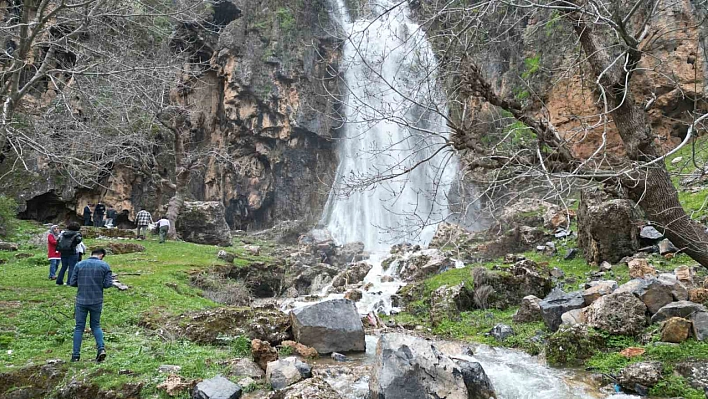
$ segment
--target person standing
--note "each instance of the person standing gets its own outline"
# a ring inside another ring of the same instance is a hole
[[[77,261],[79,262],[83,260],[83,256],[85,255],[87,248],[83,242],[82,242],[77,245],[76,250],[78,257]]]
[[[59,236],[58,225],[52,225],[49,230],[47,238],[48,250],[48,258],[50,263],[49,276],[49,280],[57,280],[56,274],[59,264],[61,260],[61,254],[56,250],[57,244],[57,239]]]
[[[114,206],[109,206],[106,215],[106,221],[105,225],[108,226],[113,227],[117,216],[117,211],[112,207]]]
[[[74,267],[78,261],[78,256],[76,248],[82,240],[79,223],[75,222],[71,222],[67,227],[67,229],[60,234],[57,240],[57,250],[61,255],[61,266],[56,283],[58,285],[64,285],[64,276],[68,269],[67,279],[67,283],[72,275]]]
[[[168,218],[165,216],[163,216],[158,220],[157,225],[159,232],[159,241],[160,243],[164,243],[168,234],[170,226],[170,222]]]
[[[106,211],[106,208],[104,204],[100,201],[99,201],[94,210],[94,227],[103,227],[104,216]]]
[[[89,203],[84,207],[83,212],[84,226],[90,226],[92,225],[91,220],[92,213],[90,208],[91,204]]]
[[[137,226],[137,233],[138,239],[145,239],[145,234],[148,229],[148,226],[153,223],[152,215],[147,211],[142,206],[141,209],[136,216]],[[140,235],[142,231],[142,236]]]
[[[106,357],[103,335],[100,325],[100,319],[103,307],[103,290],[109,288],[113,285],[112,273],[109,265],[103,261],[106,254],[104,249],[100,248],[92,250],[90,258],[78,263],[74,269],[69,282],[70,286],[78,288],[75,305],[75,327],[73,335],[73,348],[71,362],[79,361],[83,334],[85,328],[87,316],[90,316],[90,327],[96,342],[97,351],[96,362],[102,362]]]

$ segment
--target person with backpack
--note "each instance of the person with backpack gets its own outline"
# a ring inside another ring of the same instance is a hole
[[[48,255],[48,259],[50,263],[49,276],[49,280],[57,280],[56,274],[61,258],[61,254],[56,250],[57,244],[57,239],[59,236],[58,225],[52,225],[49,230],[47,235]]]
[[[94,227],[103,227],[104,217],[106,210],[106,208],[104,204],[103,204],[100,200],[96,206],[95,205],[94,212]]]
[[[71,362],[80,361],[80,352],[87,316],[90,316],[90,328],[95,338],[97,350],[96,362],[102,362],[106,357],[103,333],[100,326],[100,319],[103,308],[103,290],[113,286],[113,276],[109,265],[103,260],[106,254],[105,249],[99,248],[93,250],[89,259],[80,262],[75,266],[68,283],[71,287],[78,287],[75,304],[75,327],[73,335],[73,348]]]
[[[92,213],[90,208],[91,204],[89,203],[84,207],[83,212],[83,218],[84,226],[91,226],[92,224],[91,219]]]
[[[64,276],[68,269],[67,282],[72,275],[74,267],[78,261],[79,256],[76,248],[82,241],[82,236],[80,232],[80,225],[76,222],[71,222],[67,227],[67,229],[60,234],[57,243],[57,250],[61,255],[61,267],[56,282],[58,286],[64,285]]]

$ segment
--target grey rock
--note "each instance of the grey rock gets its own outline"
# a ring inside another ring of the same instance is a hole
[[[612,270],[612,264],[606,261],[603,261],[600,265],[599,270],[602,272],[608,272]]]
[[[652,226],[644,226],[641,230],[640,234],[640,238],[646,239],[649,240],[657,240],[662,239],[664,235],[655,228]]]
[[[18,251],[19,249],[19,244],[15,243],[8,242],[4,242],[0,241],[0,251]]]
[[[459,284],[451,287],[444,285],[435,290],[430,297],[431,308],[430,311],[430,317],[431,323],[435,326],[445,320],[459,320],[460,316],[460,312],[471,310],[473,306],[473,293],[467,289],[464,283]]]
[[[674,370],[687,379],[690,385],[694,388],[708,392],[708,362],[703,361],[701,362],[692,362],[687,362],[678,363],[674,366]]]
[[[276,392],[271,393],[266,397],[269,399],[341,399],[342,397],[325,381],[317,377],[302,381]]]
[[[480,365],[472,362],[456,362],[441,352],[431,343],[423,339],[402,334],[386,334],[380,337],[376,353],[376,359],[369,383],[370,397],[380,399],[427,399],[436,397],[450,399],[487,399],[495,396],[490,382]]]
[[[602,280],[600,281],[595,281],[590,283],[590,287],[586,288],[583,292],[583,297],[586,305],[589,305],[602,296],[610,294],[617,290],[618,286],[617,282],[613,280]]]
[[[287,358],[274,361],[268,363],[266,371],[266,382],[270,384],[274,390],[283,389],[300,381],[312,377],[311,368],[312,367],[293,356]]]
[[[689,301],[678,301],[676,302],[670,303],[660,309],[657,313],[652,316],[651,321],[653,323],[658,323],[663,321],[672,317],[679,317],[689,319],[691,319],[694,314],[708,311],[705,306]]]
[[[564,260],[571,260],[575,258],[578,252],[579,251],[575,248],[571,248],[567,250],[565,256],[564,255]]]
[[[658,245],[659,252],[662,256],[668,253],[674,253],[678,252],[679,249],[669,240],[667,239],[663,239]]]
[[[643,330],[647,323],[646,314],[647,308],[644,303],[631,293],[625,292],[615,293],[601,297],[588,307],[585,312],[588,325],[608,332],[611,334],[632,336],[637,335]]]
[[[507,338],[511,336],[515,335],[513,328],[507,325],[503,324],[497,324],[491,329],[490,334],[498,341],[503,341]]]
[[[561,317],[562,325],[567,325],[569,326],[581,324],[587,324],[587,318],[585,312],[585,308],[582,309],[575,309],[564,313]]]
[[[344,362],[348,361],[348,359],[345,355],[335,352],[334,351],[331,355],[331,358],[336,361],[339,362]]]
[[[646,388],[650,388],[657,384],[662,376],[663,368],[661,362],[639,362],[627,366],[620,371],[617,378],[619,384],[626,389],[637,392],[646,391]]]
[[[564,313],[574,309],[584,308],[585,304],[583,297],[582,292],[578,291],[569,293],[566,293],[561,290],[556,288],[539,304],[541,309],[543,319],[547,327],[552,331],[557,331],[562,322],[561,318]]]
[[[650,313],[654,314],[666,305],[674,301],[676,296],[682,297],[680,284],[677,280],[673,280],[665,278],[662,279],[653,277],[639,278],[631,280],[619,287],[616,291],[618,293],[631,293],[639,298],[647,307]],[[685,293],[685,288],[682,289]]]
[[[363,326],[354,302],[346,299],[334,299],[294,310],[290,313],[293,335],[296,341],[303,344],[314,348],[321,354],[334,352],[365,351],[365,336]]]
[[[232,238],[230,228],[226,222],[224,205],[220,202],[214,201],[195,201],[193,202],[185,202],[182,210],[179,215],[175,224],[175,228],[182,239],[186,241],[200,244],[226,246],[232,246]]]
[[[708,312],[701,311],[693,314],[691,318],[692,324],[692,332],[695,339],[701,341],[708,341]]]
[[[192,399],[237,399],[241,397],[241,387],[238,385],[233,383],[222,376],[217,376],[215,377],[198,383],[195,387],[192,394]]]
[[[543,320],[540,305],[541,299],[533,295],[529,295],[523,298],[519,310],[513,315],[513,321],[517,323],[526,323],[539,321]]]
[[[574,234],[573,233],[571,230],[562,229],[558,229],[554,234],[554,237],[558,239],[560,239],[570,237]]]
[[[253,361],[247,358],[244,358],[239,360],[235,363],[231,365],[230,369],[230,373],[235,375],[249,377],[255,379],[262,379],[265,375],[264,371]]]
[[[335,276],[332,280],[332,287],[342,287],[346,285],[359,283],[363,281],[366,276],[373,266],[367,262],[363,261],[351,265],[345,270]]]

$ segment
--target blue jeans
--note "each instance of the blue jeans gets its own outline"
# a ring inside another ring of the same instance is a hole
[[[60,261],[60,259],[50,259],[49,262],[50,260],[49,278],[54,278],[56,275],[57,269],[59,265]]]
[[[64,276],[68,268],[68,273],[66,282],[69,283],[74,267],[78,261],[78,254],[66,255],[62,254],[61,259],[61,268],[59,272],[58,277],[56,281],[56,284],[60,285],[64,284]]]
[[[90,305],[85,305],[75,304],[75,317],[76,323],[73,338],[73,350],[72,357],[77,357],[80,355],[83,333],[85,328],[87,316],[90,314],[90,327],[96,341],[97,349],[98,350],[104,349],[104,344],[103,333],[100,327],[100,320],[102,309],[102,303]]]

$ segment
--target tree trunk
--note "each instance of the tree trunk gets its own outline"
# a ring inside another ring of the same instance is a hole
[[[169,235],[172,238],[176,237],[176,221],[181,211],[187,196],[187,188],[191,174],[189,168],[181,168],[177,175],[175,195],[169,200],[167,213],[167,217],[170,222]]]

